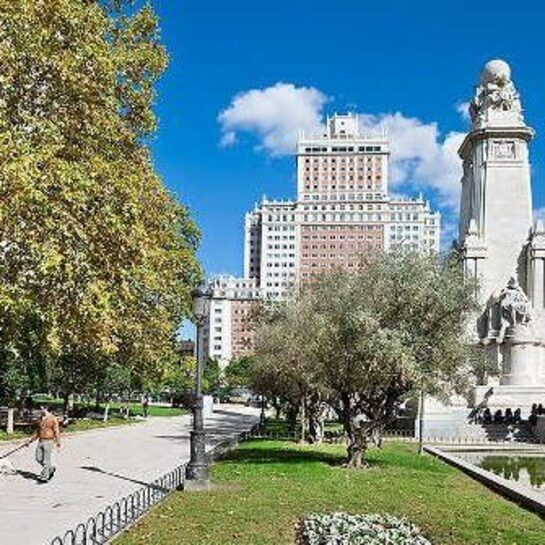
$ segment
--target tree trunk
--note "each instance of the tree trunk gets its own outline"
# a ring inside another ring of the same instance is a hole
[[[365,455],[368,449],[369,437],[368,433],[360,426],[356,426],[353,432],[349,436],[348,441],[347,452],[348,456],[347,467],[358,469],[364,468],[369,466],[365,458]]]
[[[299,407],[295,405],[289,404],[286,412],[286,416],[289,432],[291,434],[295,434],[297,430],[297,416],[299,411]]]
[[[69,392],[65,392],[62,394],[63,402],[63,414],[69,416],[70,408],[70,402],[71,396]]]
[[[309,442],[313,444],[321,444],[323,441],[323,420],[315,415],[311,414],[309,417],[309,430],[308,434]]]
[[[383,443],[381,430],[379,428],[375,428],[372,433],[373,441],[374,445],[378,448],[382,449]]]
[[[306,435],[306,396],[303,396],[301,403],[300,414],[301,412],[301,429],[300,442],[302,445],[305,441]]]
[[[275,417],[277,420],[280,419],[281,415],[281,406],[276,397],[274,397],[273,400],[273,404],[275,412]]]

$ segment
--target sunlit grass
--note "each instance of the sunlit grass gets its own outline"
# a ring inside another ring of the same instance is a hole
[[[293,528],[297,518],[307,513],[343,510],[352,513],[388,513],[407,517],[423,529],[435,545],[543,545],[545,541],[545,523],[537,516],[500,497],[455,469],[429,456],[420,457],[415,451],[414,445],[389,443],[381,450],[373,449],[368,456],[372,466],[366,470],[350,470],[343,468],[344,450],[339,446],[308,447],[280,441],[253,441],[244,444],[213,468],[213,480],[220,487],[209,493],[175,493],[117,541],[115,545],[293,545]]]

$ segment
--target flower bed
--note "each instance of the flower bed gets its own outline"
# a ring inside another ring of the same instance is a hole
[[[304,518],[298,523],[296,545],[432,545],[432,543],[423,536],[420,529],[407,520],[388,515],[352,515],[344,513],[332,513],[328,514],[314,514]]]

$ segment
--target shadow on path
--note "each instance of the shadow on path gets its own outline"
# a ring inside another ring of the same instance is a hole
[[[81,466],[81,469],[98,473],[116,478],[122,480],[141,485],[156,490],[163,492],[169,492],[168,489],[154,484],[124,476],[116,473],[106,471],[94,466]]]
[[[28,480],[33,480],[37,482],[41,482],[40,476],[37,474],[28,471],[22,470],[18,470],[17,469],[16,474]]]

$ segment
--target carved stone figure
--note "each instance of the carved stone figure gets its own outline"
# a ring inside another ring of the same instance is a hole
[[[502,344],[506,337],[513,337],[517,333],[517,329],[528,325],[531,321],[530,304],[528,298],[515,278],[511,277],[506,287],[502,289],[499,295],[490,302],[483,318],[483,327],[480,332],[482,340],[485,344],[493,340],[498,344]]]
[[[499,60],[493,60],[486,64],[481,75],[481,79],[469,108],[470,117],[474,125],[478,125],[486,121],[486,113],[490,110],[496,111],[511,112],[518,114],[519,121],[522,121],[522,108],[519,95],[511,79],[511,73],[509,65],[503,61]]]
[[[508,332],[513,332],[519,326],[526,326],[531,320],[529,300],[515,278],[511,277],[506,287],[500,293],[498,300],[500,312],[501,327],[497,342],[501,343]]]

